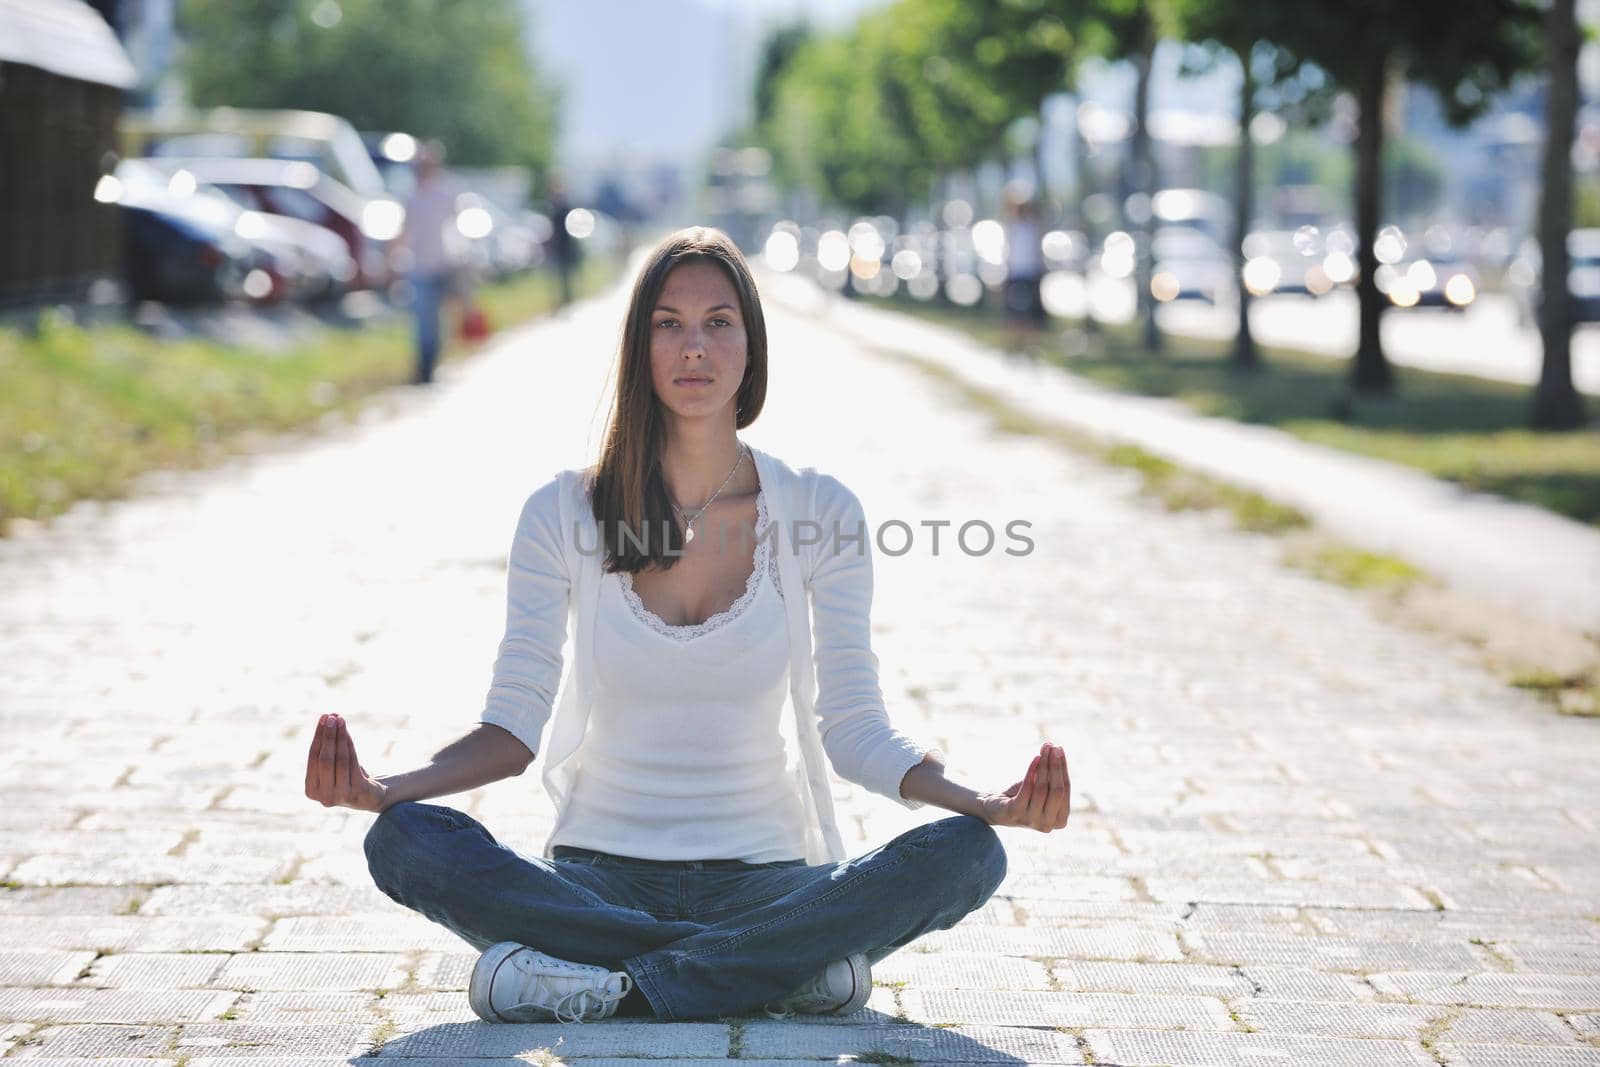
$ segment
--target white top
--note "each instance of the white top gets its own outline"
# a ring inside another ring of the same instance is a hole
[[[697,624],[670,625],[644,606],[627,571],[603,577],[595,635],[597,687],[588,736],[574,759],[577,769],[571,800],[550,842],[640,858],[663,860],[738,859],[753,863],[800,858],[805,854],[804,815],[800,799],[784,774],[787,761],[779,726],[788,687],[789,650],[785,611],[771,542],[760,537],[768,522],[763,494],[758,493],[752,569],[742,595],[728,608]]]
[[[1043,274],[1042,237],[1039,225],[1029,219],[1013,218],[1007,222],[1005,229],[1006,251],[1008,274],[1012,277],[1032,278]]]
[[[845,778],[913,810],[924,806],[898,794],[903,775],[926,756],[942,765],[942,756],[891,726],[878,681],[878,660],[870,645],[873,534],[857,496],[835,478],[808,467],[798,470],[751,446],[771,521],[789,639],[788,713],[780,717],[788,780],[802,802],[807,864],[848,860],[835,820],[827,766]],[[523,506],[510,552],[506,627],[481,721],[504,728],[532,753],[544,754],[542,782],[560,825],[573,793],[578,767],[574,757],[584,742],[598,690],[597,639],[604,556],[589,499],[587,473],[569,468],[534,491]],[[539,746],[547,721],[551,729],[548,747]],[[553,859],[548,837],[542,855]]]
[[[411,272],[418,275],[433,275],[450,270],[461,259],[462,239],[456,227],[455,205],[457,190],[446,178],[437,175],[432,180],[418,185],[405,204],[404,244],[411,254]]]

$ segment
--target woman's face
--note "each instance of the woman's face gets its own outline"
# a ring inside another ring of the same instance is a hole
[[[747,339],[737,291],[723,269],[711,262],[695,260],[675,266],[667,276],[650,318],[650,356],[653,387],[669,417],[688,418],[726,417],[733,424],[737,397],[748,359]]]

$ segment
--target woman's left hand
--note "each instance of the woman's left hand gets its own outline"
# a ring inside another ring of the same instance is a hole
[[[1022,779],[999,794],[989,794],[981,797],[982,815],[991,825],[1026,827],[1048,833],[1066,826],[1070,811],[1070,781],[1064,749],[1045,741]]]

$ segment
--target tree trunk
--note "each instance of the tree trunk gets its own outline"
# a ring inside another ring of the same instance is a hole
[[[1151,352],[1159,352],[1163,348],[1162,338],[1155,320],[1155,301],[1151,292],[1153,261],[1151,243],[1154,227],[1153,202],[1155,184],[1151,139],[1148,127],[1148,103],[1154,45],[1154,31],[1146,19],[1145,38],[1134,58],[1138,74],[1135,94],[1133,139],[1131,147],[1134,189],[1144,197],[1147,207],[1146,218],[1139,226],[1140,239],[1136,273],[1137,305],[1143,325],[1144,348]]]
[[[1243,248],[1253,211],[1253,145],[1250,133],[1250,125],[1255,113],[1254,99],[1255,85],[1252,67],[1253,41],[1243,47],[1239,53],[1243,73],[1239,103],[1239,149],[1236,163],[1234,208],[1235,216],[1233,251],[1235,281],[1238,289],[1238,320],[1232,364],[1236,370],[1253,371],[1260,369],[1261,361],[1252,334],[1249,319],[1251,295],[1244,283],[1243,275],[1246,259]]]
[[[1388,53],[1376,47],[1367,55],[1358,87],[1358,133],[1356,145],[1355,210],[1359,254],[1358,267],[1359,339],[1351,383],[1356,391],[1385,392],[1393,387],[1393,374],[1382,350],[1379,323],[1388,298],[1377,290],[1375,277],[1378,266],[1375,245],[1381,210],[1381,164]]]
[[[1546,18],[1546,38],[1550,67],[1545,123],[1546,133],[1538,225],[1542,261],[1539,316],[1543,353],[1541,375],[1532,400],[1531,426],[1544,430],[1566,430],[1581,427],[1585,420],[1582,400],[1574,387],[1571,371],[1572,300],[1568,283],[1570,265],[1566,242],[1571,222],[1572,177],[1571,152],[1577,104],[1577,59],[1579,35],[1575,19],[1575,0],[1553,0]]]

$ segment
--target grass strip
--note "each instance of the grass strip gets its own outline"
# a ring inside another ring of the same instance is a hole
[[[32,331],[0,327],[0,537],[12,533],[18,521],[45,521],[84,499],[112,500],[126,495],[137,476],[156,469],[202,467],[257,445],[261,435],[308,427],[331,415],[352,416],[372,394],[409,381],[414,359],[409,317],[401,315],[353,328],[328,327],[280,352],[197,339],[167,340],[126,325],[78,326],[64,312],[45,310]],[[538,271],[479,288],[473,295],[498,330],[554,309],[558,298],[555,279]],[[598,291],[617,274],[613,262],[603,257],[590,257],[577,283],[580,294]],[[462,359],[474,349],[452,340],[442,358]]]
[[[1352,394],[1348,385],[1349,362],[1288,348],[1261,345],[1263,364],[1259,372],[1240,372],[1230,363],[1231,343],[1165,334],[1165,349],[1159,356],[1143,349],[1135,324],[1020,331],[1007,327],[992,310],[945,307],[896,298],[887,304],[935,324],[953,327],[986,344],[1058,366],[1119,391],[1177,399],[1200,413],[1275,427],[1307,441],[1416,468],[1467,488],[1534,504],[1591,525],[1600,525],[1600,434],[1591,430],[1536,432],[1526,428],[1532,387],[1395,365],[1396,389],[1385,395]]]

